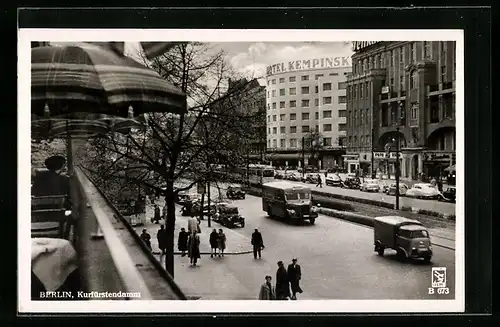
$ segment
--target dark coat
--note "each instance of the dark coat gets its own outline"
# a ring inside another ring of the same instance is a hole
[[[154,213],[154,220],[160,220],[161,218],[161,211],[159,207],[156,207]]]
[[[262,236],[260,232],[254,232],[253,234],[252,232],[251,244],[255,247],[263,247],[263,240]]]
[[[69,193],[70,191],[70,187],[69,178],[52,171],[46,171],[38,173],[34,180],[32,191],[32,195],[37,196],[48,196],[65,195],[65,207],[70,208],[71,206]]]
[[[167,234],[165,229],[159,229],[157,235],[158,245],[161,250],[162,248],[162,250],[166,248],[167,240]]]
[[[142,233],[140,236],[141,239],[145,242],[147,246],[151,249],[151,237],[149,233]]]
[[[290,283],[291,288],[292,292],[297,293],[302,293],[302,289],[300,287],[301,272],[301,268],[300,265],[296,264],[294,268],[294,264],[290,264],[288,267],[287,272],[287,278]]]
[[[198,235],[194,236],[193,235],[189,235],[188,240],[188,256],[191,258],[201,258],[199,244],[200,246],[200,240]]]
[[[178,250],[181,251],[187,251],[188,249],[188,236],[189,236],[188,232],[184,231],[180,231],[182,232],[179,232],[178,243]]]
[[[209,241],[211,248],[218,248],[218,233],[216,232],[212,232],[210,235]]]
[[[276,296],[278,300],[285,299],[290,296],[289,282],[287,276],[287,272],[284,266],[278,268],[276,275]]]

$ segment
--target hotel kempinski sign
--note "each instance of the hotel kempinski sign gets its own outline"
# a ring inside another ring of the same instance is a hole
[[[351,57],[328,57],[326,58],[321,58],[302,60],[297,60],[274,64],[267,67],[267,76],[271,75],[288,72],[305,70],[316,69],[330,68],[351,67]]]

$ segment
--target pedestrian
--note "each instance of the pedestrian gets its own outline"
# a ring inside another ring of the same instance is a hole
[[[167,235],[166,230],[164,225],[161,225],[160,228],[157,233],[158,246],[161,252],[160,258],[160,262],[162,258],[166,253],[167,241]]]
[[[196,231],[195,231],[189,235],[188,242],[188,257],[189,255],[191,265],[196,266],[197,262],[197,260],[201,258],[199,245],[200,247],[200,241],[199,236],[198,236]]]
[[[154,210],[154,220],[155,224],[159,224],[159,222],[161,218],[161,211],[158,205],[156,204],[155,203]]]
[[[224,251],[226,247],[226,240],[227,242],[226,236],[221,228],[220,230],[219,228],[219,232],[217,240],[218,242],[219,253],[219,257],[224,257]]]
[[[262,284],[260,289],[259,296],[259,300],[275,300],[276,298],[275,294],[276,296],[275,290],[271,283],[272,277],[268,275],[266,276],[265,277],[265,283]]]
[[[188,251],[188,239],[189,233],[185,231],[185,228],[181,228],[181,231],[179,232],[178,241],[178,250],[181,251],[181,254],[183,258],[186,254],[187,249]]]
[[[318,187],[322,188],[322,180],[320,174],[317,174],[317,183],[316,187],[320,186]]]
[[[195,217],[190,217],[188,220],[188,230],[189,234],[192,234],[195,230],[197,233],[201,233],[201,229],[199,224],[200,224],[199,220]]]
[[[256,228],[253,234],[252,232],[251,243],[253,246],[253,251],[254,259],[257,259],[257,253],[258,255],[260,260],[261,256],[261,251],[264,247],[263,239],[261,233]]]
[[[289,282],[291,287],[292,295],[291,299],[296,301],[296,293],[301,293],[303,292],[300,286],[301,274],[301,269],[300,265],[297,264],[298,259],[297,258],[293,258],[292,260],[292,264],[289,265],[287,271],[287,278]]]
[[[436,187],[436,182],[437,184],[436,180],[435,176],[434,178],[433,176],[430,182],[433,187]]]
[[[218,241],[218,234],[216,229],[213,229],[213,230],[210,235],[209,240],[209,241],[211,248],[211,257],[212,259],[214,255],[217,255]]]
[[[151,237],[149,233],[148,234],[147,229],[143,229],[142,234],[141,233],[140,237],[144,242],[149,249],[152,250],[151,243]]]
[[[443,186],[442,182],[441,177],[440,177],[437,182],[437,186],[440,193],[441,192],[442,194],[443,190]]]
[[[165,223],[166,223],[167,219],[167,204],[165,204],[162,209],[162,216]]]
[[[324,173],[325,178],[329,177],[328,176],[328,172],[326,169]]]
[[[287,277],[287,272],[282,261],[278,261],[277,266],[278,264],[278,269],[276,273],[276,299],[279,300],[286,300],[290,298],[290,292],[289,283]]]
[[[69,192],[70,187],[69,178],[61,174],[66,162],[65,158],[61,156],[51,156],[45,160],[45,165],[48,171],[44,172],[38,172],[34,180],[32,191],[32,195],[37,196],[57,196],[55,195],[65,196],[65,208],[70,208],[71,206]]]

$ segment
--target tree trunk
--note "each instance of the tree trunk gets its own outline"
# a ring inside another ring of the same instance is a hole
[[[175,243],[174,245],[175,223],[176,218],[175,211],[175,201],[174,186],[173,182],[167,182],[167,187],[165,197],[165,202],[167,206],[167,218],[165,223],[166,235],[166,249],[165,264],[165,268],[170,275],[174,278],[174,259]]]

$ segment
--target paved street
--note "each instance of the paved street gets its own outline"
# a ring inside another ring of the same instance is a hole
[[[266,247],[261,260],[254,260],[252,254],[228,255],[223,258],[211,259],[208,255],[203,255],[197,268],[190,267],[188,257],[176,256],[175,279],[188,296],[204,299],[256,299],[260,286],[266,274],[274,276],[277,268],[276,261],[281,260],[288,264],[293,256],[297,256],[302,267],[303,277],[301,283],[304,292],[299,298],[306,299],[423,299],[454,298],[455,251],[434,245],[433,262],[428,265],[418,262],[402,263],[396,260],[395,253],[387,251],[384,257],[378,256],[373,250],[373,232],[370,228],[321,215],[314,224],[292,225],[268,218],[261,208],[261,198],[248,195],[246,200],[232,201],[240,208],[240,212],[246,219],[246,228],[224,229],[228,240],[228,251],[238,243],[241,250],[250,244],[250,235],[256,227],[262,232]],[[431,283],[431,269],[433,267],[447,267],[449,295],[428,295],[427,291]],[[186,218],[179,215],[177,218],[176,235]],[[158,225],[148,225],[155,243],[156,232]],[[208,243],[208,236],[205,231],[202,235],[202,242]],[[439,231],[438,235],[452,235],[452,231]]]
[[[385,202],[395,204],[395,196],[388,195],[381,192],[377,193],[365,192],[355,189],[347,189],[338,187],[326,186],[325,183],[325,176],[320,174],[323,180],[323,188],[316,187],[312,184],[308,184],[313,189],[317,189],[329,193],[349,196]],[[406,206],[421,209],[429,210],[445,214],[455,214],[455,204],[453,203],[440,202],[436,200],[425,200],[406,197],[400,197],[400,206]],[[389,185],[393,182],[389,180],[388,181],[382,181],[382,185],[385,182]],[[300,182],[293,182],[295,183],[304,184]],[[342,174],[340,178],[344,178]]]

